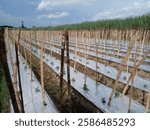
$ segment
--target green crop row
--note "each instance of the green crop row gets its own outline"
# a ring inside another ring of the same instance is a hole
[[[42,27],[37,29],[43,29],[60,30],[65,30],[63,29],[70,30],[79,30],[84,29],[88,30],[93,29],[91,30],[95,29],[93,30],[100,29],[148,29],[149,31],[150,27],[150,15],[145,15],[137,17],[132,17],[124,19],[120,19],[104,20],[95,21],[93,22],[94,21],[89,22],[85,22],[77,24],[69,24],[56,26]]]

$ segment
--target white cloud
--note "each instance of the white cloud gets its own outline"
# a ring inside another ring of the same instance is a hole
[[[131,8],[132,7],[129,6],[121,8],[122,11],[127,11],[131,9]]]
[[[37,9],[40,10],[46,10],[51,9],[55,7],[66,6],[70,6],[78,4],[89,5],[89,1],[90,2],[94,0],[85,0],[87,1],[81,0],[41,0],[41,1],[38,5]]]
[[[103,12],[97,13],[97,14],[93,16],[91,20],[95,20],[102,19],[102,18],[111,16],[111,12],[109,11],[105,11]]]
[[[135,2],[130,5],[131,6],[126,6],[119,9],[113,9],[105,11],[102,11],[94,15],[90,20],[95,21],[95,20],[106,19],[121,18],[129,17],[132,16],[139,15],[146,13],[149,9],[150,11],[150,1],[147,1],[143,2]],[[139,13],[140,11],[140,14]]]
[[[38,16],[38,19],[48,18],[51,19],[61,18],[69,16],[69,13],[67,12],[59,12],[52,14],[42,15]]]

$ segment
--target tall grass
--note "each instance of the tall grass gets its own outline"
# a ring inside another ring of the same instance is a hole
[[[94,29],[98,30],[96,29],[149,29],[150,31],[150,15],[145,15],[137,17],[132,17],[124,19],[119,19],[105,20],[101,20],[93,22],[92,21],[90,22],[85,22],[77,24],[69,24],[56,26],[52,26],[46,27],[46,29],[57,30],[64,30],[62,29],[71,30],[76,30],[85,29],[87,30]],[[43,29],[43,27],[42,27],[38,29]]]

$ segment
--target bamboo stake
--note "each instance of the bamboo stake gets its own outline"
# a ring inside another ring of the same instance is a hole
[[[136,76],[136,72],[138,69],[141,63],[144,61],[148,54],[146,55],[139,61],[137,65],[136,66],[134,62],[134,70],[135,70],[130,76],[127,82],[125,87],[124,88],[122,92],[122,96],[125,94],[128,88],[128,86],[131,80],[132,80],[132,76],[135,77]],[[136,53],[134,56],[136,57]],[[137,50],[136,49],[136,51],[137,51]]]
[[[84,63],[85,67],[84,65],[84,75],[85,73],[84,82],[84,87],[86,84],[87,76],[86,72],[87,64],[86,66],[87,58],[87,51],[86,44],[87,40],[85,34],[86,36],[86,32],[84,32],[83,35],[83,40],[85,41],[83,41],[85,53],[84,58],[85,58]]]
[[[65,37],[66,47],[66,51],[67,65],[67,73],[68,87],[68,92],[69,100],[72,106],[71,99],[71,88],[70,75],[70,63],[69,50],[69,42],[68,31],[65,31]]]
[[[131,103],[132,99],[133,87],[134,75],[131,80],[131,88],[130,92],[129,99],[128,111],[130,114],[131,110]],[[138,48],[137,47],[137,43],[135,41],[135,49],[134,62],[134,68],[136,67],[136,63],[137,57],[136,59],[137,55]],[[135,71],[135,76],[137,73],[137,71]],[[135,38],[137,38],[136,36]]]
[[[32,31],[30,29],[30,41],[29,39],[30,43],[30,80],[33,81],[32,76]]]
[[[18,51],[18,47],[20,42],[20,38],[21,30],[19,30],[18,39],[17,43],[15,44],[16,58],[16,62],[18,73],[19,86],[21,99],[20,98],[21,102],[21,112],[24,113],[25,112],[24,107],[23,94],[22,96],[23,91],[22,93],[21,79],[20,72],[19,60]]]
[[[76,31],[75,46],[75,56],[74,67],[74,71],[76,69],[76,65],[77,53],[77,49],[78,37],[78,31]]]
[[[145,112],[147,113],[149,108],[150,102],[150,92],[149,92],[146,105]]]
[[[118,72],[115,83],[113,87],[113,89],[109,98],[108,105],[110,106],[112,99],[113,95],[114,95],[117,88],[120,77],[123,70],[123,68],[121,64],[120,64],[118,68]],[[124,57],[123,62],[125,65],[126,63],[126,62],[128,59],[130,55],[131,48],[132,48],[134,43],[135,42],[131,41],[130,45],[127,51],[126,57]],[[131,32],[131,36],[133,36],[132,30]]]
[[[62,93],[63,87],[63,82],[64,68],[64,58],[65,44],[65,33],[63,33],[61,47],[61,64],[60,77],[60,89],[61,93],[60,100],[62,98],[62,94],[64,93]]]
[[[95,39],[96,51],[96,86],[98,83],[97,84],[98,81],[98,39],[97,41],[98,36],[97,38],[98,32],[96,30],[95,35]]]
[[[43,63],[43,58],[44,52],[43,54],[44,40],[46,31],[44,31],[42,36],[41,43],[40,56],[40,67],[41,79],[42,91],[42,95],[43,105],[42,110],[44,113],[44,107],[46,104],[45,100],[45,96],[44,83],[44,76]]]

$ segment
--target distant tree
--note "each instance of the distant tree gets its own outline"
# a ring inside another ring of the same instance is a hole
[[[25,28],[24,23],[24,21],[22,21],[21,24],[21,28]]]

